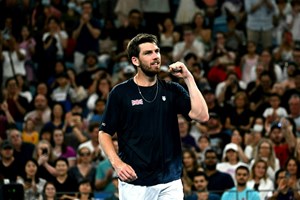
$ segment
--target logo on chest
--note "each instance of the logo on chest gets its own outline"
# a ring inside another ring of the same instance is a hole
[[[141,105],[143,105],[143,99],[137,99],[135,100],[131,100],[131,102],[132,106]]]

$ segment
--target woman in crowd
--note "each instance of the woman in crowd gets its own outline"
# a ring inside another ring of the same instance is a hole
[[[58,200],[58,198],[56,196],[56,190],[55,185],[51,182],[46,182],[43,189],[43,193],[40,196],[38,200]]]
[[[243,165],[248,165],[240,161],[239,153],[239,149],[237,144],[233,143],[230,143],[226,145],[223,151],[222,162],[218,163],[216,167],[219,171],[226,173],[230,175],[231,175],[232,179],[235,180],[235,171],[238,166]]]
[[[29,159],[26,163],[25,165],[24,174],[23,176],[17,179],[17,183],[19,183],[23,185],[24,189],[24,196],[25,200],[35,200],[42,194],[44,186],[46,182],[46,180],[42,178],[39,177],[38,168],[38,164],[36,160],[34,159]]]
[[[198,164],[196,154],[194,150],[190,149],[184,149],[182,154],[183,156],[183,170],[182,179],[184,187],[184,192],[187,193],[191,192],[191,188],[193,184],[193,180],[194,176],[198,170],[201,170],[200,166]]]
[[[54,141],[53,149],[53,153],[56,158],[63,157],[67,159],[68,161],[69,167],[71,167],[75,165],[76,163],[76,151],[71,146],[67,146],[64,141],[64,131],[61,129],[54,129],[53,134],[53,143]]]
[[[279,170],[280,166],[280,164],[278,158],[276,157],[272,141],[268,139],[265,138],[261,139],[256,148],[256,153],[253,160],[251,161],[250,166],[251,168],[255,162],[261,159],[267,162],[268,166],[267,171],[267,177],[274,181],[274,175],[277,170]]]
[[[78,187],[79,192],[76,199],[73,200],[94,200],[93,189],[91,188],[93,188],[89,180],[90,179],[83,179],[83,180],[79,182],[79,189]]]
[[[54,157],[52,151],[52,147],[50,143],[46,140],[40,140],[36,146],[36,148],[33,157],[37,160],[38,164],[38,168],[41,178],[43,178],[47,181],[52,181],[55,176],[57,175],[56,170],[53,166],[54,161]]]
[[[65,131],[66,127],[65,118],[65,111],[63,105],[59,103],[54,103],[52,107],[51,117],[51,121],[50,121],[44,125],[44,128],[51,130],[54,130],[55,128],[62,129]]]
[[[247,183],[247,186],[259,192],[260,194],[260,198],[261,200],[265,200],[267,196],[268,193],[274,189],[273,181],[267,176],[267,171],[268,165],[266,161],[262,160],[258,160],[256,161],[255,161],[251,169],[251,175],[250,179]]]
[[[295,158],[294,157],[290,157],[286,162],[285,167],[286,172],[289,176],[289,182],[290,186],[291,186],[296,190],[297,190],[300,195],[300,165],[299,161]]]
[[[93,162],[92,157],[92,153],[90,149],[90,148],[87,147],[82,145],[78,147],[77,154],[77,164],[69,169],[68,173],[69,173],[72,178],[76,180],[76,183],[78,183],[82,180],[84,179],[88,179],[93,187],[94,187],[95,183],[96,169],[92,163]]]

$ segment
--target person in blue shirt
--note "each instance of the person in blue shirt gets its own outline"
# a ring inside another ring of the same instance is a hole
[[[249,168],[247,166],[241,165],[236,169],[235,174],[235,176],[237,185],[224,193],[222,196],[221,200],[259,200],[260,198],[259,193],[256,191],[247,187],[247,182],[249,178],[250,174]]]

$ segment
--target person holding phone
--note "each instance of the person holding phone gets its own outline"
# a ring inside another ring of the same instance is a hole
[[[110,93],[102,122],[100,126],[99,139],[101,146],[111,163],[119,178],[119,189],[120,199],[151,200],[176,199],[183,199],[183,186],[181,181],[182,163],[182,156],[177,114],[181,114],[190,120],[195,120],[199,122],[206,122],[209,118],[208,109],[205,101],[195,82],[192,74],[184,64],[180,62],[173,63],[169,66],[169,70],[176,78],[183,79],[188,91],[182,86],[177,83],[159,80],[157,76],[160,71],[161,63],[161,57],[160,50],[156,36],[149,34],[138,34],[129,43],[127,47],[128,57],[131,62],[137,69],[137,74],[132,78],[114,87]],[[112,138],[117,133],[119,148],[119,156],[114,147]]]
[[[46,140],[40,140],[36,146],[36,149],[33,155],[33,157],[37,160],[38,164],[38,169],[40,173],[41,178],[43,178],[48,181],[52,181],[57,174],[56,170],[54,167],[54,161],[55,159],[52,152],[52,147],[50,143]]]
[[[22,177],[18,177],[17,182],[23,185],[24,189],[24,199],[29,200],[34,200],[36,199],[42,194],[44,186],[46,182],[46,180],[42,178],[39,177],[38,168],[38,164],[36,160],[32,158],[27,161],[25,165],[24,174]]]

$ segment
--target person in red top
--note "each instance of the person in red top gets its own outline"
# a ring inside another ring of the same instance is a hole
[[[274,145],[274,148],[276,156],[279,160],[280,161],[280,165],[282,168],[289,157],[293,152],[296,145],[296,139],[292,131],[290,122],[286,118],[282,118],[279,122],[274,122],[271,126],[269,136]]]

